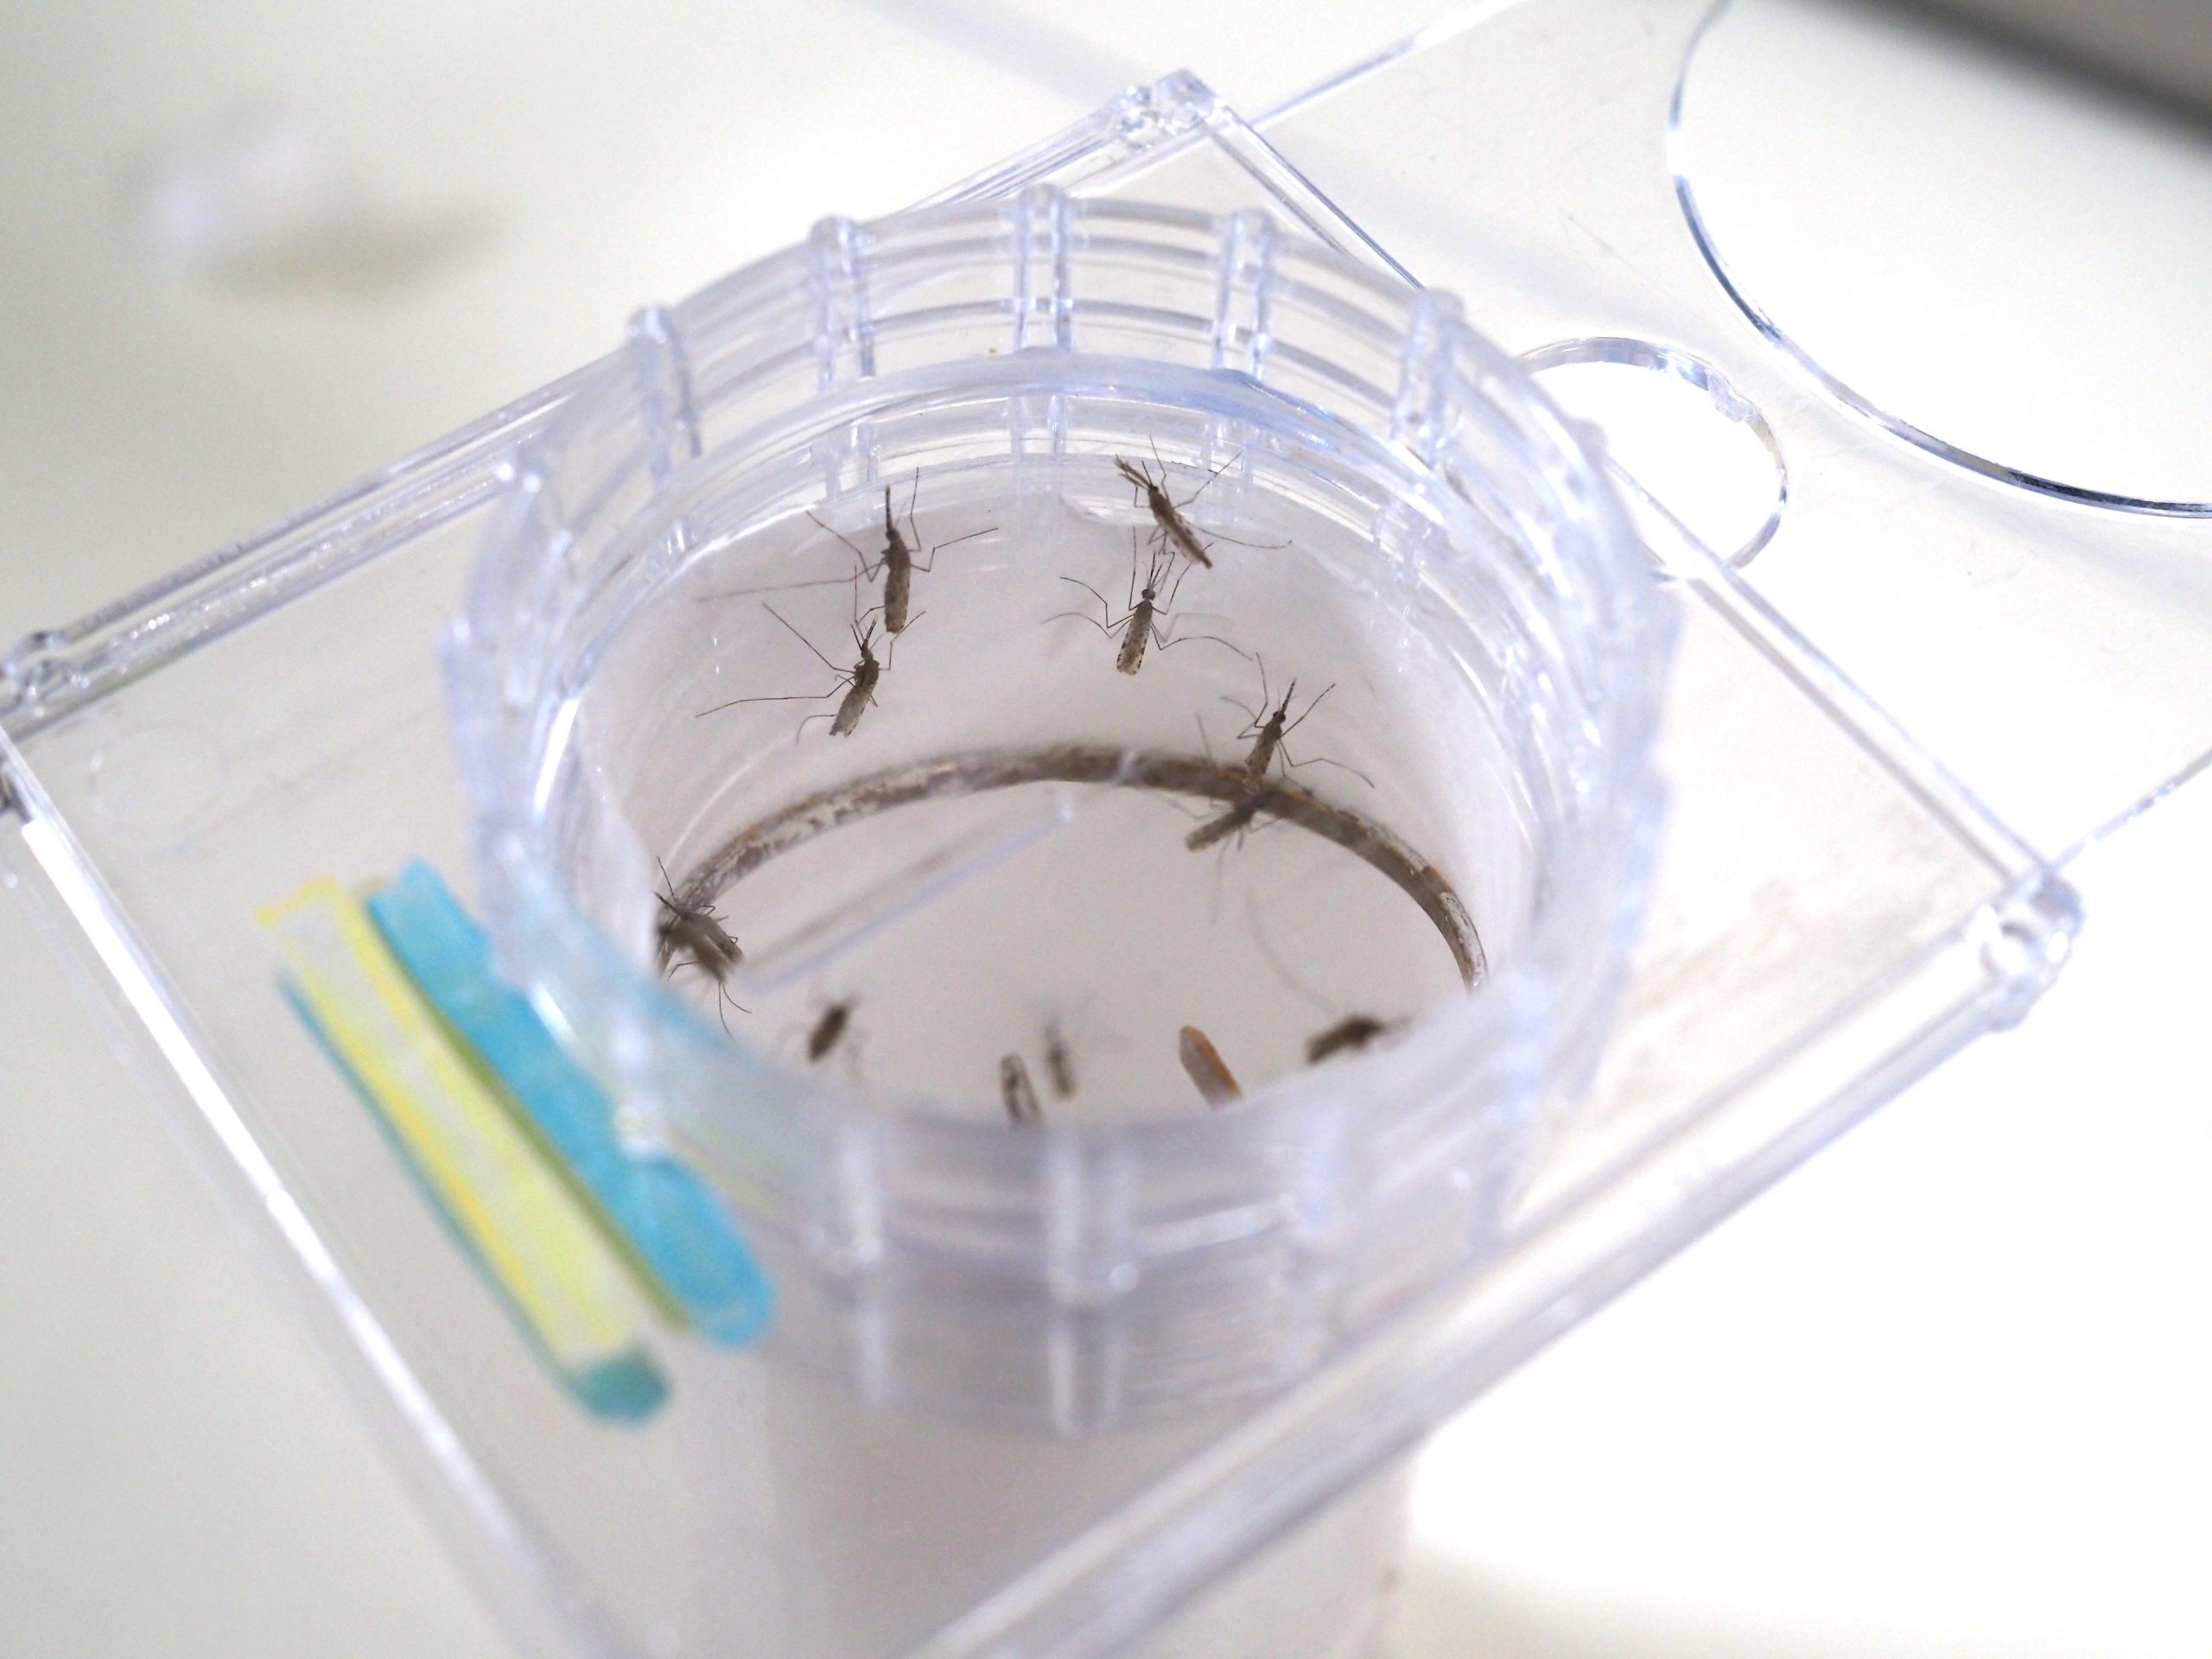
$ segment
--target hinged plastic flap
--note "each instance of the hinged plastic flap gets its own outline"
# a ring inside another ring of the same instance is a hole
[[[2212,505],[2136,498],[2032,474],[1885,410],[1792,341],[1757,292],[1740,291],[1701,213],[1700,133],[1716,99],[1698,66],[1749,18],[1700,0],[1524,0],[1471,8],[1260,123],[1268,140],[1420,281],[1458,293],[1478,326],[1510,349],[1548,362],[1630,360],[1699,378],[1732,413],[1761,425],[1786,474],[1787,505],[1748,574],[1753,587],[1969,791],[2047,856],[2056,858],[2199,768],[2212,744]],[[2212,391],[2184,380],[2188,353],[2171,347],[2171,419],[2211,431]],[[1834,259],[1849,264],[1869,228],[1841,217],[1832,223]],[[2205,181],[2197,211],[2212,214],[2212,147],[2177,157]],[[2054,374],[2037,390],[2054,401],[2094,395]],[[2132,296],[2113,291],[2101,303],[2124,314]]]

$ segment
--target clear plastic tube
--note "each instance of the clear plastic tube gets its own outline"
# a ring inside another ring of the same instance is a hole
[[[617,1087],[634,1133],[675,1145],[725,1192],[779,1283],[774,1351],[828,1368],[862,1397],[1082,1432],[1198,1408],[1279,1384],[1485,1241],[1553,1087],[1589,1063],[1619,969],[1660,798],[1647,754],[1672,632],[1668,601],[1559,416],[1441,297],[1402,290],[1249,213],[1231,219],[1036,191],[1011,202],[927,209],[867,227],[832,220],[808,243],[633,327],[631,347],[525,455],[447,651],[451,692],[501,960]],[[800,975],[658,973],[659,897],[714,911],[746,944],[827,939]],[[1177,1063],[1188,1024],[1240,1074],[1241,1101],[1211,1109]],[[1042,1124],[1010,1123],[999,1083],[1010,1054],[1039,1090]],[[912,557],[904,607],[888,592],[886,515]],[[833,1005],[847,1018],[820,1063],[804,1052]],[[1130,474],[1164,486],[1179,531]],[[1082,1080],[1062,1097],[1056,1053]]]

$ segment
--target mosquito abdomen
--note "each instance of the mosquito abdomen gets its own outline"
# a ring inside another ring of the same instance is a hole
[[[1136,675],[1141,668],[1152,629],[1155,602],[1150,600],[1141,600],[1131,612],[1117,658],[1116,667],[1123,674]]]

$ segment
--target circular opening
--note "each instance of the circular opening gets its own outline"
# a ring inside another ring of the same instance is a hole
[[[1564,410],[1600,431],[1606,458],[1626,491],[1656,502],[1713,552],[1740,569],[1764,548],[1779,525],[1787,495],[1786,473],[1777,442],[1763,416],[1712,366],[1685,353],[1627,338],[1572,340],[1523,354],[1522,361]]]
[[[2212,383],[2212,311],[2203,303],[2202,272],[2212,263],[2212,141],[2201,125],[1885,9],[1856,10],[1798,0],[1737,0],[1707,29],[1687,70],[1675,134],[1685,198],[1708,254],[1744,306],[1852,401],[1924,445],[1984,470],[2118,504],[2204,512],[2212,497],[2202,435],[2203,386]]]
[[[699,1162],[741,1209],[779,1282],[785,1339],[828,1355],[868,1390],[1084,1418],[1272,1382],[1313,1360],[1367,1278],[1460,1259],[1497,1220],[1549,1065],[1595,1041],[1639,887],[1652,712],[1671,634],[1663,601],[1556,413],[1442,301],[1407,293],[1267,224],[1126,205],[1077,207],[1051,194],[843,226],[668,315],[655,315],[524,465],[449,653],[465,775],[477,802],[488,918],[505,958],[614,1080],[632,1121]],[[1385,1258],[1359,1255],[1370,1207],[1420,1192]]]

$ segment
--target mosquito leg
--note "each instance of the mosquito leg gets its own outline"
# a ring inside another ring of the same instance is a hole
[[[930,562],[925,563],[918,556],[912,561],[914,569],[928,573],[934,571],[934,556],[945,549],[995,532],[999,526],[990,525],[936,544],[930,549]]]
[[[1081,612],[1058,613],[1044,619],[1048,620],[1073,616],[1084,620],[1110,638],[1126,623],[1132,612],[1127,611],[1119,619],[1113,616],[1109,604],[1096,588],[1077,578],[1063,576],[1063,580],[1081,587],[1100,603],[1104,621],[1091,618]]]
[[[1208,633],[1181,635],[1171,638],[1165,635],[1155,623],[1154,630],[1154,640],[1160,649],[1166,650],[1183,644],[1203,640],[1218,644],[1247,661],[1250,660],[1250,654],[1218,635]]]
[[[1295,974],[1278,954],[1262,924],[1256,896],[1247,894],[1247,910],[1255,944],[1263,957],[1285,984],[1302,996],[1326,1018],[1336,1019],[1340,1011]]]
[[[1287,540],[1275,543],[1255,543],[1241,539],[1211,529],[1206,529],[1202,533],[1211,541],[1224,541],[1237,546],[1260,550],[1279,550],[1288,548],[1292,543]]]
[[[1109,626],[1080,612],[1064,612],[1052,613],[1041,620],[1047,620],[1072,619],[1082,620],[1096,629],[1105,637],[1110,639],[1116,638],[1115,630],[1119,623]]]
[[[1208,923],[1210,928],[1218,928],[1220,924],[1222,898],[1224,887],[1227,861],[1233,841],[1225,842],[1217,850],[1210,895]]]
[[[1332,683],[1315,696],[1303,713],[1285,729],[1284,735],[1287,735],[1304,722],[1335,688],[1336,683]]]
[[[893,635],[888,638],[884,660],[884,666],[887,671],[893,665],[896,645],[902,635]],[[906,625],[910,628],[929,613],[923,611],[911,615]]]
[[[861,575],[857,575],[762,585],[696,596],[693,602],[702,604],[772,592],[782,592],[839,585],[853,585],[861,579]]]
[[[823,701],[840,695],[844,685],[850,683],[850,676],[842,676],[841,685],[822,694],[795,694],[785,696],[768,696],[743,697],[731,700],[700,711],[693,717],[699,718],[736,706],[765,702]]]
[[[1098,590],[1079,578],[1064,575],[1061,579],[1081,587],[1100,602],[1102,608],[1102,615],[1111,617],[1110,604]]]
[[[1371,789],[1375,787],[1373,779],[1363,771],[1344,762],[1324,756],[1312,756],[1302,761],[1292,758],[1286,744],[1279,744],[1277,752],[1287,769],[1295,769],[1305,766],[1318,765],[1334,766],[1357,778]]]
[[[1232,455],[1207,474],[1206,478],[1189,498],[1176,505],[1179,510],[1185,508],[1195,502],[1206,488],[1233,464],[1238,457]]]
[[[723,986],[717,983],[717,1009],[718,1020],[727,1037],[733,1035],[727,1021],[727,1014],[729,1008],[734,1008],[742,1014],[752,1012],[746,1005],[737,1002]]]
[[[865,577],[873,577],[874,572],[866,554],[855,544],[840,532],[831,528],[809,510],[805,515],[818,528],[830,534],[852,552],[859,562],[861,574]]]
[[[1186,806],[1175,798],[1173,794],[1160,790],[1147,788],[1142,791],[1146,796],[1157,801],[1187,821],[1198,823],[1208,822],[1219,814]]]
[[[772,607],[764,603],[763,607],[782,626],[810,650],[813,655],[834,673],[842,673],[837,664],[829,659],[793,625]]]

